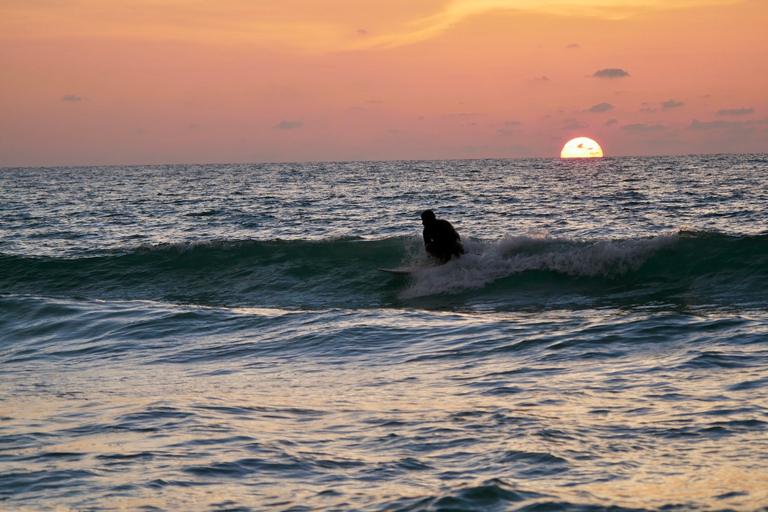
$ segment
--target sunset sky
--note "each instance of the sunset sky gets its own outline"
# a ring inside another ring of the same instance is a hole
[[[41,166],[543,157],[558,157],[566,140],[584,135],[598,141],[606,156],[740,152],[768,152],[768,0],[286,0],[3,0],[0,4],[0,166]]]

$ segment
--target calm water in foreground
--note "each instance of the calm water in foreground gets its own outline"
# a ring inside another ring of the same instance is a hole
[[[0,510],[351,511],[768,510],[768,154],[654,158],[610,158],[589,161],[517,160],[30,169],[0,169]],[[419,212],[427,207],[454,223],[468,250],[463,258],[400,279],[377,271],[377,267],[425,265]]]

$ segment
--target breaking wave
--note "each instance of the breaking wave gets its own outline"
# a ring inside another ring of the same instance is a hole
[[[591,306],[673,304],[760,306],[768,302],[768,235],[738,236],[686,230],[650,238],[614,240],[576,240],[545,236],[506,236],[496,241],[466,240],[466,255],[441,266],[432,266],[417,237],[398,237],[376,240],[343,237],[316,241],[286,241],[222,240],[143,246],[74,258],[56,258],[0,254],[0,293],[6,294],[100,299],[146,300],[203,305],[265,307],[294,309],[457,306],[485,303],[501,309],[525,307],[545,308],[563,301]],[[421,266],[425,267],[408,278],[394,278],[376,271],[377,267]]]

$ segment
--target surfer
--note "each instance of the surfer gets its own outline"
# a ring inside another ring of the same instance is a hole
[[[435,213],[431,210],[425,210],[421,215],[423,225],[424,225],[423,235],[426,251],[432,256],[441,261],[441,264],[448,262],[452,256],[460,257],[464,253],[464,249],[461,243],[459,235],[449,221],[436,218]]]

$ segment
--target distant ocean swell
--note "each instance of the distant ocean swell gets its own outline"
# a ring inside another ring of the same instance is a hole
[[[0,254],[0,294],[116,300],[148,300],[184,304],[298,309],[400,307],[424,297],[451,296],[460,301],[488,300],[513,309],[521,305],[546,308],[553,294],[568,302],[582,300],[587,304],[645,305],[680,300],[698,305],[764,307],[768,302],[768,235],[740,236],[685,230],[651,238],[616,240],[576,240],[543,236],[508,236],[494,242],[467,240],[467,255],[448,264],[427,269],[408,279],[392,279],[375,268],[429,264],[418,237],[400,237],[371,241],[353,237],[312,241],[213,241],[145,246],[78,257],[58,258]]]

